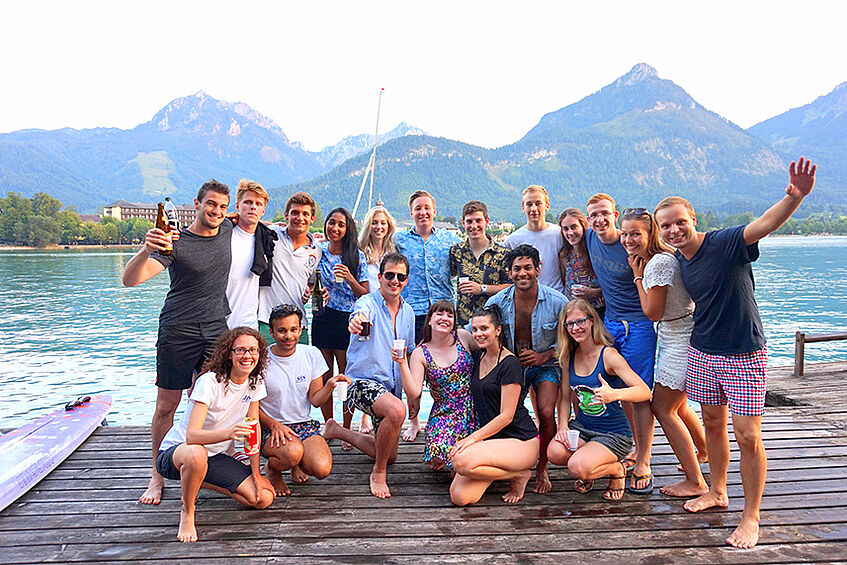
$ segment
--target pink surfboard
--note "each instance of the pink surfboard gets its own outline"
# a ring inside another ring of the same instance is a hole
[[[0,511],[19,498],[69,456],[103,422],[111,407],[111,397],[107,395],[91,396],[90,400],[70,410],[63,408],[42,417],[17,429],[0,436]]]

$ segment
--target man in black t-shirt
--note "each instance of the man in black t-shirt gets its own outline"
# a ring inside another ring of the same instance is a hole
[[[174,237],[172,254],[162,255],[169,241],[168,234],[156,228],[148,230],[143,247],[127,264],[122,277],[123,284],[132,288],[152,278],[167,268],[170,276],[170,287],[160,314],[157,347],[157,392],[156,406],[151,426],[153,465],[152,475],[147,489],[139,500],[145,504],[160,504],[163,478],[155,469],[155,458],[164,435],[173,426],[173,418],[182,396],[182,391],[191,387],[194,373],[199,371],[219,335],[227,329],[226,318],[230,311],[226,296],[231,257],[232,224],[224,221],[229,201],[229,187],[213,179],[201,186],[194,203],[197,214],[194,222]]]
[[[708,508],[728,506],[726,482],[729,454],[727,426],[728,412],[732,413],[733,430],[740,449],[740,463],[745,502],[739,526],[726,540],[728,544],[741,548],[752,548],[758,542],[760,507],[766,477],[767,461],[761,434],[761,423],[766,391],[767,353],[761,320],[753,294],[754,286],[751,263],[759,257],[758,241],[777,229],[790,217],[814,186],[816,167],[801,157],[798,164],[792,162],[789,168],[790,179],[783,198],[750,224],[704,233],[696,231],[696,219],[691,203],[680,197],[667,197],[656,206],[655,215],[662,239],[676,249],[684,284],[695,303],[694,328],[690,339],[686,391],[689,399],[701,403],[709,459],[711,486],[709,492],[686,502],[685,509],[694,513]]]

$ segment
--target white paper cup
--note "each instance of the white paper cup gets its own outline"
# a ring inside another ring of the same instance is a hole
[[[464,276],[462,276],[458,278],[459,284],[465,283],[466,282],[470,282],[470,277]]]
[[[335,390],[336,390],[339,402],[342,402],[346,401],[348,392],[348,383],[345,381],[338,381],[335,386]]]
[[[578,430],[573,430],[569,429],[567,433],[567,437],[569,445],[569,450],[576,451],[578,445],[580,434]]]
[[[405,355],[405,339],[395,339],[393,342],[393,349],[396,355],[401,358]]]

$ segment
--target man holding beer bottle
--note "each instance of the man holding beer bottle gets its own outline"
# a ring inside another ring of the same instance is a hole
[[[201,185],[194,203],[197,217],[188,228],[172,234],[156,227],[147,232],[144,245],[127,264],[122,277],[124,286],[134,287],[152,278],[168,268],[170,285],[160,316],[157,344],[157,400],[151,427],[153,466],[151,479],[147,489],[139,499],[142,504],[160,504],[163,478],[155,469],[155,459],[163,437],[173,424],[173,418],[182,396],[182,391],[191,388],[194,373],[200,369],[219,335],[227,329],[226,318],[230,311],[226,296],[227,283],[231,260],[230,244],[233,224],[224,221],[229,202],[229,187],[213,179]],[[165,250],[172,244],[174,249],[168,254]]]

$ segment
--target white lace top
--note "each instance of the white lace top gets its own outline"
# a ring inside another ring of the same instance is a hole
[[[655,286],[667,286],[666,303],[662,320],[673,320],[692,313],[694,309],[694,303],[685,288],[681,276],[681,272],[678,260],[671,253],[663,252],[652,257],[645,267],[642,284],[645,290]]]

